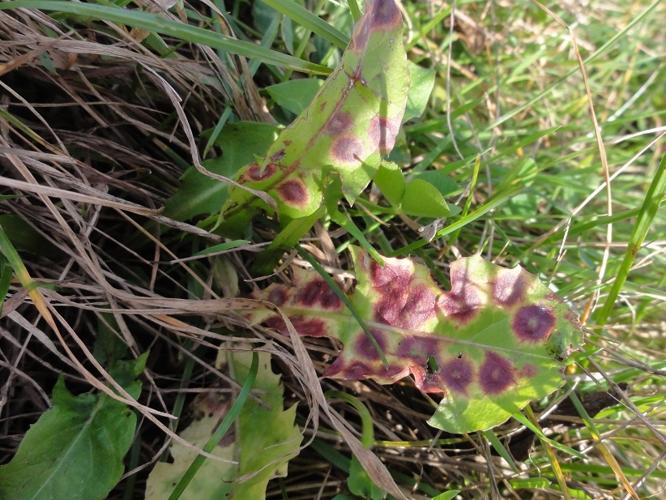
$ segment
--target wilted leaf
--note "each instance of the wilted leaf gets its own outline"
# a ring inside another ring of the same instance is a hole
[[[335,171],[341,177],[343,194],[351,202],[365,188],[375,174],[381,158],[392,149],[404,114],[409,86],[409,72],[402,37],[403,19],[395,0],[371,0],[367,5],[366,11],[355,28],[350,44],[345,51],[340,64],[329,77],[306,110],[284,131],[270,148],[263,160],[246,166],[239,174],[239,181],[254,189],[266,191],[277,201],[279,214],[293,218],[308,216],[322,204],[323,186],[328,171]],[[251,193],[238,189],[232,189],[229,202],[224,207],[225,213],[259,202]]]
[[[59,499],[87,500],[104,499],[119,480],[124,470],[123,458],[131,445],[136,427],[136,414],[127,406],[99,393],[88,393],[75,396],[68,391],[61,377],[53,389],[53,407],[45,412],[29,430],[21,442],[14,458],[7,464],[0,467],[0,498],[16,500]],[[122,383],[142,371],[145,358],[141,358],[135,363],[122,365],[116,372],[116,378]],[[140,391],[140,382],[133,382],[125,388],[136,398]]]
[[[286,476],[288,461],[298,454],[302,434],[294,423],[296,406],[283,411],[283,390],[280,384],[280,376],[272,372],[270,366],[270,354],[261,352],[259,356],[259,368],[253,391],[261,402],[249,397],[238,417],[232,444],[226,438],[212,453],[228,462],[206,460],[184,492],[180,499],[215,500],[223,498],[248,499],[264,499],[269,479]],[[196,451],[175,443],[170,450],[174,463],[158,463],[149,476],[146,489],[146,499],[161,500],[169,497],[174,487],[196,456]],[[227,410],[227,404],[216,395],[208,395],[198,401],[195,409],[199,416],[180,436],[201,448],[207,442]],[[249,373],[251,353],[237,352],[229,355],[233,377],[241,384]]]
[[[563,384],[563,359],[580,341],[576,320],[567,307],[537,279],[519,267],[508,269],[494,265],[477,256],[459,259],[450,265],[451,291],[444,291],[436,285],[426,267],[410,259],[385,258],[383,267],[356,248],[354,254],[358,284],[349,299],[369,330],[365,331],[318,273],[296,269],[292,287],[274,283],[256,297],[278,304],[301,335],[335,337],[343,343],[343,350],[326,372],[326,376],[348,380],[371,379],[387,385],[409,375],[413,376],[417,387],[424,392],[445,394],[430,423],[434,427],[457,433],[488,429],[505,422],[511,414],[531,401],[548,395]],[[287,325],[273,311],[260,309],[250,314],[253,321],[284,332]]]

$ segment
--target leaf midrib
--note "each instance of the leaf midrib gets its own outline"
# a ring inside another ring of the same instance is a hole
[[[66,462],[66,460],[83,437],[84,432],[91,426],[96,415],[102,408],[104,401],[104,396],[101,396],[93,408],[90,415],[81,428],[77,436],[70,444],[67,448],[64,454],[61,455],[61,459],[57,461],[57,465],[38,489],[31,498],[31,500],[39,498],[39,495],[46,486],[52,481],[54,477],[61,469]]]

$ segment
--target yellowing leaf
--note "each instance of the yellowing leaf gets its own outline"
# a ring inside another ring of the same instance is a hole
[[[433,280],[427,268],[411,259],[384,258],[383,267],[357,248],[354,252],[358,283],[349,299],[367,328],[366,332],[320,275],[312,271],[295,270],[293,286],[273,284],[256,296],[278,305],[301,335],[335,337],[345,346],[337,359],[328,369],[326,376],[348,380],[371,379],[389,385],[411,374],[417,387],[424,392],[445,394],[429,424],[449,432],[461,433],[489,429],[506,421],[513,413],[533,400],[545,397],[563,384],[563,360],[580,341],[578,324],[567,306],[534,277],[519,267],[508,269],[494,265],[477,256],[459,259],[450,265],[451,289],[445,292]],[[253,321],[284,332],[287,326],[273,311],[260,309],[250,314]]]
[[[265,498],[267,484],[272,478],[286,476],[288,461],[299,453],[302,434],[294,423],[296,406],[283,411],[283,392],[279,376],[270,370],[270,354],[259,352],[259,367],[253,393],[260,401],[249,397],[238,416],[234,434],[223,440],[212,453],[226,462],[207,459],[182,494],[181,499],[201,500],[229,498],[254,500]],[[146,488],[146,499],[155,500],[168,498],[176,484],[197,455],[196,451],[174,442],[170,450],[174,463],[158,463],[149,476]],[[195,414],[199,417],[181,433],[181,437],[201,448],[209,440],[228,408],[228,403],[216,395],[210,394],[196,402]],[[247,378],[252,354],[244,351],[229,354],[230,372],[240,384]]]

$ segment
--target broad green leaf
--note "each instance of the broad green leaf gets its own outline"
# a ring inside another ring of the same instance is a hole
[[[406,184],[405,190],[401,204],[402,208],[406,214],[418,217],[428,217],[432,218],[445,217],[451,213],[445,199],[437,188],[426,181],[419,179],[414,179]]]
[[[383,258],[384,266],[380,265],[359,249],[353,251],[358,283],[348,299],[369,332],[365,332],[340,299],[317,272],[296,269],[292,286],[273,284],[254,296],[278,305],[301,335],[326,336],[337,338],[344,346],[336,361],[327,369],[326,376],[347,380],[372,379],[387,385],[409,375],[413,376],[416,386],[424,392],[445,394],[429,424],[448,432],[462,433],[489,429],[506,421],[512,414],[532,401],[547,396],[563,384],[564,358],[581,343],[579,328],[574,316],[567,306],[534,277],[519,267],[508,269],[491,264],[477,255],[457,260],[450,264],[451,290],[445,292],[433,281],[426,266],[411,259]],[[269,309],[257,309],[250,314],[251,320],[285,333],[286,327],[282,319]]]
[[[369,500],[381,500],[386,497],[386,493],[380,488],[374,484],[358,460],[354,457],[353,457],[350,464],[349,476],[347,480],[347,485],[351,493],[352,493],[358,497]]]
[[[75,396],[68,391],[61,377],[53,389],[53,407],[45,412],[29,430],[21,442],[14,458],[7,464],[0,467],[0,498],[16,500],[59,499],[85,500],[104,499],[119,480],[124,470],[123,458],[131,445],[136,427],[136,414],[127,406],[99,393],[88,393]],[[119,365],[113,374],[120,383],[127,382],[143,370],[144,356],[135,363]],[[125,387],[136,398],[140,392],[140,383],[135,381]]]
[[[445,197],[450,195],[459,189],[459,187],[451,177],[441,171],[435,170],[426,170],[428,171],[421,172],[411,176],[411,179],[419,179],[428,182],[437,188],[440,192]]]
[[[280,376],[271,371],[269,353],[261,352],[259,356],[259,369],[254,386],[256,398],[248,398],[238,417],[232,443],[225,437],[213,454],[227,461],[206,460],[183,493],[180,499],[215,500],[222,498],[249,499],[265,499],[267,484],[271,478],[286,476],[288,461],[299,453],[302,435],[294,423],[296,406],[283,411],[283,389],[280,383]],[[174,463],[158,463],[148,477],[145,499],[155,500],[168,498],[175,485],[196,456],[196,452],[176,443],[169,449]],[[181,437],[198,446],[204,446],[228,408],[227,403],[215,395],[211,394],[197,401],[195,408],[196,420],[181,433]],[[235,380],[241,383],[247,378],[252,354],[248,352],[229,353],[230,370]]]
[[[222,150],[222,155],[218,158],[204,162],[204,166],[213,173],[232,178],[241,167],[251,161],[256,157],[264,154],[270,145],[275,139],[277,130],[275,126],[270,124],[251,122],[240,122],[226,125],[216,143]],[[190,167],[183,176],[179,189],[167,202],[165,208],[165,215],[180,220],[185,220],[198,215],[216,213],[227,198],[228,192],[228,184],[220,182],[197,171],[194,167]]]
[[[383,162],[374,181],[390,204],[394,207],[402,210],[405,214],[420,217],[438,218],[450,215],[451,211],[439,189],[428,181],[417,178],[407,182],[398,166],[393,163]]]
[[[402,38],[403,21],[401,12],[394,0],[373,0],[368,3],[365,13],[355,27],[351,42],[345,51],[339,65],[328,78],[311,103],[293,123],[283,131],[262,160],[247,165],[239,174],[239,181],[254,189],[266,191],[277,201],[279,214],[291,218],[304,217],[314,212],[322,203],[324,185],[328,172],[333,172],[340,177],[344,195],[351,203],[374,176],[381,160],[393,147],[404,114],[409,86],[409,71]],[[223,207],[223,214],[234,213],[251,204],[262,204],[253,194],[238,188],[231,190],[229,202]]]
[[[388,201],[394,206],[399,206],[404,195],[405,189],[405,180],[401,170],[395,163],[389,162],[383,162],[380,167],[374,182]]]
[[[231,489],[231,483],[235,471],[233,446],[219,446],[211,453],[225,461],[218,461],[207,459],[183,493],[180,498],[184,500],[191,499],[203,499],[224,498]],[[174,463],[158,462],[149,475],[146,486],[145,498],[153,500],[164,500],[168,498],[177,482],[197,456],[197,451],[186,447],[179,443],[173,443],[169,451]],[[196,420],[180,433],[180,437],[199,448],[204,446],[214,431],[228,408],[227,404],[211,395],[195,400],[192,409]]]
[[[431,68],[423,68],[415,64],[410,62],[409,66],[410,82],[411,82],[405,114],[402,120],[405,122],[411,119],[420,117],[426,109],[431,94],[434,86],[435,78],[435,69]]]
[[[323,80],[313,78],[303,79],[290,80],[266,87],[265,89],[273,100],[281,107],[295,114],[299,114],[306,109],[317,93],[323,84]]]

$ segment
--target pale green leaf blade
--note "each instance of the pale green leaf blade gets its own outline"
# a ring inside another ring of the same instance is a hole
[[[273,478],[286,476],[288,461],[298,454],[303,436],[295,423],[295,406],[283,411],[283,390],[279,376],[270,369],[270,354],[263,352],[259,354],[259,368],[253,388],[254,398],[248,398],[237,419],[233,440],[224,439],[212,453],[227,462],[207,459],[179,498],[187,500],[214,500],[227,497],[260,499],[265,498],[268,482]],[[185,472],[196,456],[196,452],[175,442],[170,451],[174,463],[157,463],[148,479],[145,498],[151,500],[168,498],[174,486]],[[213,394],[207,394],[195,404],[196,420],[181,433],[181,437],[200,447],[206,443],[228,409],[228,402]],[[241,383],[248,377],[252,355],[249,351],[228,353],[228,365],[234,379]]]
[[[405,122],[411,119],[420,117],[426,109],[431,94],[434,87],[436,71],[432,68],[424,68],[415,64],[410,62],[409,67],[411,85],[409,91],[405,114],[403,118]]]
[[[374,182],[391,205],[395,206],[399,206],[403,198],[405,191],[405,180],[401,170],[395,163],[383,162],[380,167]]]
[[[406,214],[418,217],[438,218],[447,216],[451,213],[445,199],[437,188],[426,181],[419,179],[414,179],[406,184],[405,191],[401,203],[402,209]]]

